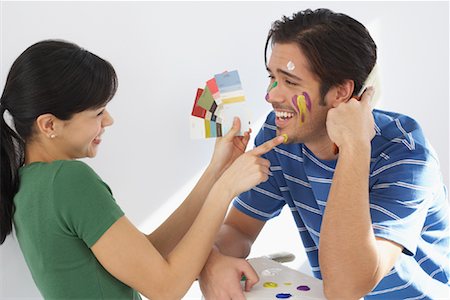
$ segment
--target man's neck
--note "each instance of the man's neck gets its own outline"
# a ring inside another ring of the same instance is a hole
[[[325,136],[321,139],[313,142],[305,142],[305,146],[307,146],[310,151],[318,158],[322,160],[336,160],[338,156],[337,154],[334,154],[334,146],[333,148],[334,143],[327,137],[329,136]]]

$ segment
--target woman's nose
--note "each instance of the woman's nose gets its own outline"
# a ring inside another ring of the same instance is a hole
[[[114,122],[114,120],[108,111],[105,110],[104,115],[103,121],[102,122],[102,126],[104,127],[111,126]]]

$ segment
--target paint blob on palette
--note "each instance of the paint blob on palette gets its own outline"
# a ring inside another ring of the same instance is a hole
[[[226,134],[232,127],[234,116],[239,117],[241,121],[241,129],[238,135],[243,135],[244,132],[249,130],[250,124],[250,112],[246,105],[245,98],[238,72],[236,70],[228,72],[228,71],[216,75],[207,81],[204,88],[198,88],[196,94],[194,104],[190,118],[190,132],[192,138],[207,138],[220,137]]]
[[[302,273],[269,259],[266,257],[259,257],[248,260],[258,274],[260,279],[258,283],[254,286],[250,292],[245,292],[245,296],[247,300],[272,299],[288,299],[292,300],[303,299],[326,299],[323,293],[323,288],[322,281],[318,279]]]

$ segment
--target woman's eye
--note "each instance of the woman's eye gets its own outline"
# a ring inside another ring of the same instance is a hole
[[[104,114],[104,110],[103,110],[96,115],[99,116],[100,116]]]

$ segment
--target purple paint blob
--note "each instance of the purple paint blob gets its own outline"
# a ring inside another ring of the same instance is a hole
[[[292,297],[292,295],[288,293],[278,293],[280,294],[276,294],[276,298],[282,299],[286,299]]]
[[[308,291],[311,289],[307,286],[305,285],[301,285],[297,287],[297,290],[302,291]]]
[[[292,98],[292,102],[295,109],[298,114],[299,112],[300,109],[299,109],[297,100],[298,96],[296,95],[295,94]]]
[[[301,113],[301,122],[304,123],[305,121],[305,114],[303,113]]]
[[[304,92],[302,94],[305,98],[305,100],[308,111],[311,111],[311,101],[309,96],[308,93]]]
[[[265,97],[265,100],[268,101],[269,101],[269,93],[267,93]]]

